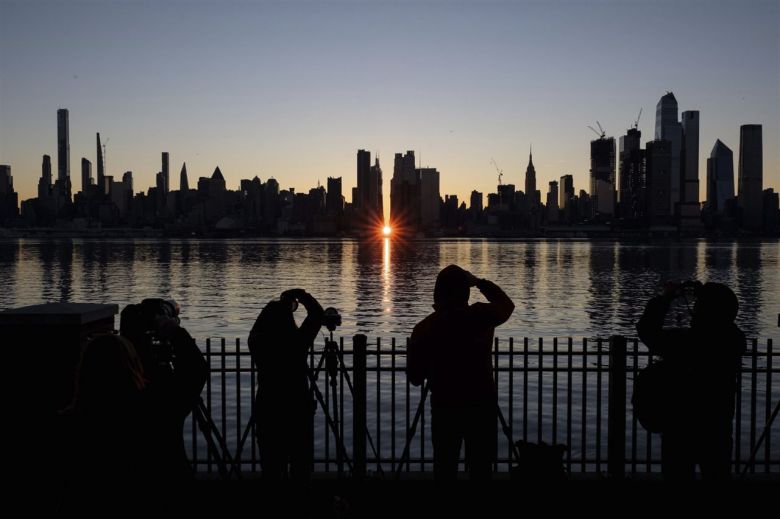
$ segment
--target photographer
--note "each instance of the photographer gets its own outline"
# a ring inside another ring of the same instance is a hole
[[[514,304],[504,291],[491,281],[476,278],[473,274],[455,265],[449,265],[438,274],[434,289],[434,312],[414,327],[407,353],[407,375],[412,385],[419,386],[428,378],[431,392],[432,437],[434,453],[434,477],[439,480],[455,480],[461,444],[465,442],[467,465],[472,479],[490,479],[491,465],[497,451],[497,396],[495,392],[491,356],[495,328],[509,319],[514,309]],[[471,287],[477,287],[489,302],[468,304]]]
[[[665,386],[657,391],[666,395],[662,437],[662,469],[665,480],[676,481],[694,480],[695,466],[699,464],[703,478],[707,480],[726,480],[730,478],[732,436],[737,374],[739,370],[741,357],[746,350],[744,333],[734,323],[738,309],[738,301],[733,291],[721,283],[682,282],[666,282],[663,294],[650,300],[637,326],[638,335],[652,354],[661,356],[666,366]],[[663,329],[663,322],[672,301],[680,296],[687,299],[686,291],[697,299],[691,314],[691,328]]]
[[[205,384],[209,369],[207,363],[190,334],[180,325],[178,304],[174,301],[158,299],[146,299],[139,305],[129,305],[121,312],[120,323],[121,334],[133,343],[141,360],[147,382],[144,392],[145,410],[148,421],[146,435],[149,463],[149,477],[165,480],[182,480],[192,476],[192,469],[188,463],[184,447],[183,430],[184,422],[196,403]]]
[[[251,331],[248,343],[252,358],[259,371],[259,389],[254,405],[254,416],[258,425],[258,438],[263,476],[273,480],[282,478],[290,464],[292,478],[301,481],[309,480],[313,461],[313,427],[314,401],[308,379],[309,368],[307,362],[308,353],[323,323],[323,309],[314,297],[302,289],[294,289],[283,292],[279,300],[270,301],[260,313]],[[299,303],[306,309],[307,314],[300,327],[296,325],[293,315]]]

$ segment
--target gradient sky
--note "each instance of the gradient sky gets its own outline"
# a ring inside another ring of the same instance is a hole
[[[573,173],[576,190],[588,187],[590,129],[598,121],[617,139],[644,109],[639,125],[643,143],[653,137],[656,101],[668,90],[674,91],[682,110],[701,110],[700,177],[703,197],[706,160],[717,137],[738,154],[740,124],[764,124],[764,187],[780,187],[780,1],[695,1],[407,2],[241,2],[0,1],[0,163],[10,165],[21,199],[35,196],[42,154],[50,154],[56,170],[56,109],[70,109],[71,178],[80,190],[80,160],[84,155],[95,164],[95,131],[108,140],[108,175],[133,170],[136,192],[153,185],[162,150],[171,152],[171,187],[178,189],[181,164],[186,161],[191,186],[219,165],[230,189],[237,189],[240,178],[275,177],[282,186],[304,191],[331,176],[343,176],[346,199],[356,182],[355,150],[362,147],[380,155],[388,198],[394,153],[413,148],[424,166],[437,167],[441,173],[441,195],[454,193],[466,201],[471,190],[494,192],[498,177],[491,158],[504,170],[504,182],[523,188],[529,146],[532,142],[539,189],[546,194],[548,181]]]

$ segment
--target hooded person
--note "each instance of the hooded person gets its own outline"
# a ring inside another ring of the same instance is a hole
[[[496,284],[484,279],[479,279],[459,266],[449,265],[438,274],[434,289],[434,311],[414,327],[407,353],[407,376],[413,385],[418,386],[428,380],[431,396],[432,436],[434,455],[434,473],[437,480],[453,480],[457,475],[461,445],[465,442],[467,467],[473,479],[489,479],[497,445],[497,396],[494,389],[492,358],[492,347],[495,328],[506,321],[514,310],[514,303]],[[470,288],[475,286],[488,301],[469,304]]]
[[[696,464],[700,467],[703,479],[724,480],[730,477],[732,433],[738,375],[742,355],[746,349],[745,335],[734,322],[738,311],[738,298],[728,286],[719,283],[693,284],[696,301],[692,311],[690,328],[663,328],[664,318],[673,300],[684,295],[685,285],[668,281],[662,294],[650,300],[637,326],[638,335],[648,348],[651,354],[660,356],[666,366],[665,387],[658,389],[671,396],[664,400],[662,440],[662,470],[665,480],[694,480]]]

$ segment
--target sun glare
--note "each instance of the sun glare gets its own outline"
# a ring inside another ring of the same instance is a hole
[[[391,233],[391,228],[388,226],[384,226],[383,229],[383,235],[385,236],[389,236]]]

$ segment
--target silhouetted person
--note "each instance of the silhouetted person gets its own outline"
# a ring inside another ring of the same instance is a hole
[[[487,280],[478,278],[458,266],[450,265],[442,270],[437,277],[434,290],[434,312],[414,327],[407,354],[407,374],[412,384],[418,386],[428,378],[431,392],[432,436],[434,455],[434,475],[437,480],[456,479],[461,444],[465,441],[467,465],[472,479],[489,479],[497,447],[497,397],[494,387],[492,360],[493,337],[495,328],[506,321],[514,310],[514,304],[498,286]],[[489,302],[468,304],[471,287],[477,287]]]
[[[270,301],[260,313],[251,331],[248,344],[254,362],[259,371],[259,389],[254,405],[254,415],[258,429],[257,437],[260,453],[263,477],[276,480],[283,478],[289,462],[291,478],[301,481],[309,480],[313,461],[313,419],[315,404],[308,377],[308,353],[322,325],[323,309],[314,297],[302,289],[284,291],[279,301]],[[300,327],[296,325],[293,314],[299,303],[305,307],[307,314]]]
[[[737,377],[745,347],[745,335],[734,323],[738,309],[738,300],[731,289],[720,283],[694,284],[696,301],[693,309],[690,328],[664,329],[663,322],[672,300],[682,294],[681,283],[667,282],[663,294],[650,300],[637,326],[638,334],[653,355],[661,355],[667,366],[669,390],[672,395],[664,420],[662,436],[662,467],[664,479],[674,481],[694,480],[695,466],[699,464],[703,479],[709,480],[725,480],[730,478],[732,435]]]
[[[148,502],[148,489],[155,487],[147,483],[152,460],[149,409],[144,395],[147,383],[142,365],[133,345],[126,339],[116,335],[104,335],[96,338],[87,345],[82,353],[73,402],[60,416],[54,439],[57,444],[58,457],[56,464],[57,476],[64,486],[58,500],[59,512],[74,510],[83,513],[92,510],[107,510],[121,502],[123,511],[141,508],[140,502]],[[144,496],[131,496],[128,490],[144,487]],[[51,496],[40,495],[41,500]]]
[[[197,345],[186,329],[180,326],[179,307],[174,300],[146,299],[139,305],[129,305],[122,311],[120,325],[121,333],[133,343],[141,360],[146,378],[144,395],[149,421],[147,425],[150,438],[149,446],[151,459],[147,479],[175,483],[190,479],[194,473],[186,455],[183,432],[184,422],[197,403],[209,373],[208,365]]]

